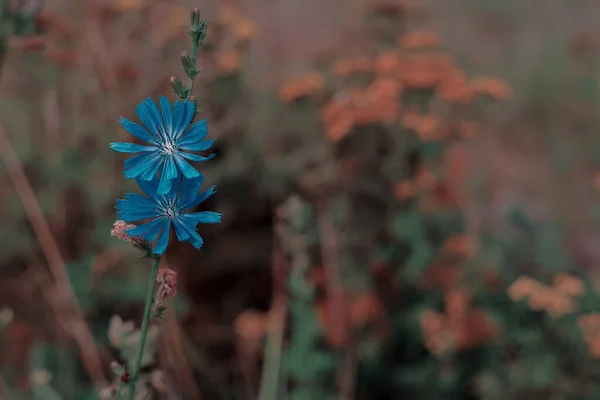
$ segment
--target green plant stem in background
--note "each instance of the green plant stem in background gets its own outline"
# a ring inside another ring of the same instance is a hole
[[[152,307],[154,300],[154,294],[160,262],[160,258],[156,258],[152,267],[152,268],[146,296],[143,319],[140,334],[140,340],[135,359],[135,364],[133,365],[130,383],[129,400],[135,400],[135,392],[136,384],[141,366],[149,325],[152,313]]]

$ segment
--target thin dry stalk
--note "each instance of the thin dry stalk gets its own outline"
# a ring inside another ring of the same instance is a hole
[[[108,384],[102,370],[101,361],[94,340],[88,327],[83,313],[74,294],[66,268],[58,246],[53,236],[32,188],[7,134],[1,122],[0,125],[0,155],[6,165],[9,176],[22,202],[33,229],[47,261],[58,292],[63,293],[65,301],[64,309],[72,310],[72,317],[70,333],[77,344],[81,355],[83,364],[91,378],[98,388],[104,388]]]

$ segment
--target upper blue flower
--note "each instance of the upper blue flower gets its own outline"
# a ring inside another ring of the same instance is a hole
[[[160,96],[161,113],[153,99],[147,98],[136,107],[136,113],[144,126],[121,117],[120,122],[125,129],[134,136],[151,145],[147,146],[131,143],[116,142],[109,144],[111,148],[117,151],[127,153],[141,153],[125,161],[124,176],[129,179],[136,178],[140,181],[150,181],[155,179],[160,171],[160,179],[156,194],[167,194],[171,188],[172,184],[182,173],[186,178],[191,179],[199,177],[200,173],[185,160],[206,161],[212,159],[215,154],[204,157],[189,152],[196,151],[203,151],[209,149],[214,140],[204,140],[207,135],[206,119],[204,119],[190,126],[195,110],[195,103],[188,101],[176,101],[173,108],[166,97]]]
[[[215,191],[215,185],[200,194],[199,190],[205,178],[201,175],[193,179],[182,178],[179,185],[171,185],[171,189],[165,194],[157,194],[159,184],[157,180],[147,181],[137,179],[138,184],[147,197],[137,194],[127,193],[124,199],[117,199],[116,207],[119,219],[129,222],[134,222],[146,219],[153,219],[148,222],[126,231],[127,234],[133,237],[142,237],[153,243],[158,237],[152,253],[160,256],[165,252],[169,240],[171,223],[174,227],[178,241],[188,241],[197,249],[201,248],[203,240],[196,230],[196,226],[200,223],[221,223],[221,214],[209,211],[195,212],[188,212],[212,195]]]

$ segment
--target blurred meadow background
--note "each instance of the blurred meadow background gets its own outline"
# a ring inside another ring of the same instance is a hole
[[[241,0],[237,1],[147,0],[0,0],[0,399],[79,400],[112,398],[108,387],[124,379],[121,366],[137,340],[150,266],[134,247],[109,235],[115,219],[115,199],[136,186],[122,177],[123,155],[110,151],[109,142],[131,139],[117,121],[120,116],[137,121],[135,106],[145,97],[174,96],[168,78],[184,78],[179,55],[189,48],[189,11],[196,6],[208,23],[208,38],[197,59],[201,69],[194,92],[219,156],[201,166],[209,184],[219,188],[206,207],[223,214],[223,224],[199,227],[206,244],[201,252],[173,240],[162,262],[177,272],[177,296],[169,299],[166,321],[152,326],[138,399],[310,399],[555,400],[600,398],[600,35],[600,4],[595,0]]]

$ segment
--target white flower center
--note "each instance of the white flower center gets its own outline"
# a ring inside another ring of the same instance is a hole
[[[168,141],[167,141],[164,146],[164,152],[168,154],[172,154],[176,152],[177,148],[176,147],[172,142]]]
[[[177,217],[178,216],[178,212],[172,207],[168,207],[165,211],[165,216],[170,219],[173,219]]]

